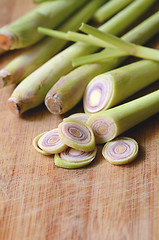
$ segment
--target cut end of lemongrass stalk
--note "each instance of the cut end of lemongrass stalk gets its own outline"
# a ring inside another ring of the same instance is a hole
[[[121,165],[126,164],[131,162],[137,157],[138,153],[138,144],[134,139],[126,137],[122,137],[115,139],[112,141],[105,144],[102,151],[102,154],[106,160],[115,165]]]
[[[93,131],[95,138],[96,143],[99,144],[104,143],[111,140],[115,137],[117,131],[117,127],[116,124],[113,119],[107,117],[102,116],[102,113],[98,113],[100,114],[93,115],[88,119],[87,123],[91,128]]]
[[[54,158],[55,162],[55,165],[59,167],[71,169],[84,167],[85,166],[89,164],[93,161],[95,157],[97,152],[97,148],[96,148],[92,151],[88,152],[82,151],[75,149],[71,148],[67,148],[67,149],[59,154],[56,154]]]
[[[39,147],[38,142],[41,137],[45,134],[47,133],[45,132],[43,133],[42,133],[36,136],[33,140],[33,145],[36,150],[40,153],[44,155],[52,155],[49,153],[44,151]]]
[[[62,112],[62,102],[59,96],[55,95],[53,96],[49,96],[46,98],[45,99],[45,104],[48,110],[53,114],[61,114]]]
[[[0,72],[0,88],[2,88],[7,85],[7,81],[8,83],[11,76],[11,74],[5,70],[2,69]]]
[[[11,37],[8,36],[4,34],[0,34],[0,46],[2,49],[7,50],[11,49],[12,41]]]
[[[57,128],[52,130],[51,130],[47,132],[42,136],[39,138],[38,142],[38,146],[45,152],[47,152],[51,154],[55,154],[59,153],[63,151],[67,148],[67,144],[66,146],[61,140],[58,133],[58,129]]]
[[[109,79],[109,75],[108,73],[107,77],[103,74],[98,76],[94,79],[94,80],[89,83],[85,91],[84,98],[84,108],[85,112],[91,114],[105,110],[111,100],[111,96],[113,95],[113,84],[111,80],[111,76]]]
[[[68,117],[71,118],[79,120],[85,123],[88,121],[89,115],[85,113],[75,113],[77,114],[73,114]]]
[[[62,141],[68,146],[81,151],[90,151],[94,150],[95,146],[95,140],[94,135],[92,130],[88,125],[81,121],[80,120],[67,118],[68,119],[64,119],[62,123],[60,123],[58,127],[59,135]]]
[[[13,97],[12,97],[8,99],[8,105],[10,110],[15,114],[19,116],[21,115],[22,111],[21,112],[21,107],[20,106],[18,101],[17,103],[17,99]]]

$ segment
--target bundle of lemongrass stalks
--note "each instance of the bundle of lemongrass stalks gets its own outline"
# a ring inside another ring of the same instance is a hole
[[[63,121],[57,129],[38,135],[34,140],[34,148],[44,155],[55,154],[55,165],[70,168],[81,167],[91,162],[95,157],[97,149],[95,143],[100,144],[110,142],[103,149],[103,156],[113,164],[122,164],[132,161],[137,155],[138,147],[136,142],[129,138],[121,138],[113,140],[118,136],[130,128],[159,112],[159,90],[133,101],[114,107],[130,96],[159,79],[159,50],[141,46],[159,32],[159,11],[155,12],[132,29],[126,32],[138,18],[148,11],[151,7],[156,9],[157,0],[125,0],[121,1],[115,0],[83,0],[79,1],[73,0],[35,0],[39,5],[34,10],[12,23],[0,28],[0,53],[15,49],[24,48],[24,52],[14,59],[0,71],[0,86],[3,87],[12,84],[18,84],[8,101],[10,110],[18,115],[39,105],[44,102],[49,111],[54,114],[64,114],[80,102],[83,97],[83,102],[85,114],[78,119],[73,116]],[[130,64],[120,67],[129,55],[143,59]],[[98,28],[85,24],[91,19],[95,22],[102,24]],[[70,46],[66,48],[66,43],[70,41]],[[76,32],[79,28],[84,34]],[[132,152],[126,151],[132,148]],[[118,37],[125,32],[124,36]]]

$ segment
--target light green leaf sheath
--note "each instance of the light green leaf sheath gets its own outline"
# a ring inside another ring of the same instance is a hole
[[[122,137],[118,138],[106,143],[103,148],[102,153],[103,157],[112,164],[117,165],[121,165],[126,164],[131,162],[137,157],[138,153],[138,144],[134,139],[127,137]]]
[[[93,151],[95,147],[95,140],[94,135],[92,130],[88,125],[81,121],[76,119],[66,118],[65,118],[62,123],[60,123],[58,127],[59,135],[63,143],[64,143],[70,147],[71,147],[78,150],[85,151]]]
[[[77,114],[73,114],[69,116],[69,118],[76,119],[81,121],[85,123],[87,122],[90,115],[85,113],[75,113]]]
[[[84,96],[84,106],[85,112],[91,114],[103,111],[114,106],[119,103],[123,100],[150,84],[159,79],[159,63],[151,61],[146,60],[142,60],[111,71],[106,73],[101,74],[94,78],[87,86]]]
[[[1,47],[6,50],[13,49],[23,48],[34,44],[44,37],[44,36],[37,31],[37,27],[41,26],[50,28],[54,28],[60,24],[79,7],[87,1],[85,0],[78,1],[74,0],[70,0],[68,1],[62,0],[60,1],[54,1],[46,2],[41,4],[35,9],[18,19],[14,22],[8,25],[7,25],[0,29],[0,47]]]
[[[43,132],[45,133],[42,133],[36,136],[33,140],[33,145],[36,150],[40,153],[44,155],[51,155],[51,153],[46,152],[39,147],[38,142],[41,137],[48,132]]]
[[[88,152],[82,151],[75,149],[71,148],[67,148],[67,149],[59,154],[56,154],[54,157],[54,159],[55,165],[59,167],[71,169],[84,167],[85,166],[89,164],[93,161],[95,157],[97,152],[97,148],[96,148],[92,151]]]
[[[131,128],[150,117],[155,114],[159,112],[159,90],[158,90],[139,98],[134,100],[118,106],[102,112],[96,113],[90,116],[90,117],[87,122],[87,123],[92,129],[94,133],[96,141],[96,143],[104,143],[113,139],[122,133]]]
[[[102,41],[104,41],[106,45],[106,47],[114,48],[122,52],[118,54],[121,54],[121,56],[127,54],[138,57],[151,60],[159,61],[159,50],[146,47],[145,47],[128,42],[111,34],[107,33],[105,33],[91,26],[86,24],[82,24],[82,25],[80,28],[82,31],[93,36],[95,43],[98,44],[99,42],[99,46],[104,47],[104,45]],[[104,60],[104,56],[102,52],[101,57],[102,55],[101,60],[99,57],[100,53],[98,56],[98,61],[103,60]],[[85,35],[84,36],[87,40],[91,37],[87,35]],[[96,61],[95,57],[94,56],[94,61]]]
[[[54,114],[60,114],[64,113],[68,111],[76,105],[82,98],[86,87],[89,82],[96,76],[104,72],[110,71],[111,69],[115,68],[125,60],[125,58],[114,57],[114,58],[108,60],[104,62],[100,62],[92,64],[88,64],[77,68],[72,71],[66,75],[61,77],[57,82],[50,90],[47,94],[45,100],[45,104],[50,112]],[[153,15],[137,26],[129,32],[125,34],[122,38],[127,41],[132,41],[141,44],[148,40],[158,32],[159,28],[158,29],[159,19],[159,12]],[[112,49],[107,49],[102,51],[103,54],[105,54]],[[118,19],[119,24],[121,24],[120,19]],[[130,12],[129,10],[129,14],[133,14]]]
[[[29,48],[25,49],[25,51],[21,54],[15,58],[6,66],[0,72],[0,87],[3,87],[7,85],[18,83],[29,75],[56,54],[64,47],[68,40],[64,40],[50,37],[51,38],[46,38]],[[87,22],[92,16],[95,11],[100,5],[102,1],[92,1],[82,7],[77,13],[77,11],[59,27],[58,28],[59,31],[65,32],[69,30],[71,30],[76,31],[79,27],[82,21],[83,22]],[[74,10],[73,8],[72,11]]]
[[[99,23],[101,23],[105,21],[111,17],[113,15],[118,12],[134,0],[111,0],[109,1],[107,2],[109,3],[106,3],[97,10],[94,15],[94,20]]]
[[[99,48],[88,45],[89,44],[76,43],[66,49],[58,54],[38,69],[31,74],[20,83],[16,88],[13,93],[8,102],[11,110],[15,113],[19,115],[28,110],[37,106],[41,104],[45,98],[45,97],[48,92],[48,96],[51,96],[51,89],[54,84],[63,76],[69,73],[73,69],[72,64],[72,60],[73,58],[81,56],[85,54],[89,54],[97,50]],[[147,10],[154,1],[149,2],[148,0],[143,1],[139,0],[134,2],[133,6],[129,7],[129,9],[124,9],[121,14],[117,15],[100,27],[101,31],[110,32],[113,34],[118,34],[126,28],[134,20],[134,16],[137,18],[142,13]],[[130,15],[132,15],[128,22],[127,20]],[[134,14],[134,9],[138,10]]]
[[[60,138],[58,133],[58,129],[57,128],[52,130],[51,130],[46,133],[41,137],[40,138],[38,141],[38,146],[44,151],[48,153],[53,154],[59,153],[65,150],[68,146],[63,143]]]

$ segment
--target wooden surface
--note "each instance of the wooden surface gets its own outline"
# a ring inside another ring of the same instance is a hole
[[[0,240],[77,240],[159,240],[159,234],[159,129],[159,115],[155,116],[124,134],[127,136],[134,137],[138,142],[140,146],[140,151],[137,160],[131,164],[124,166],[113,166],[103,159],[100,145],[97,156],[92,164],[82,169],[74,170],[69,170],[57,168],[54,164],[53,157],[42,156],[33,149],[32,145],[32,141],[35,136],[42,132],[56,127],[66,115],[61,117],[51,115],[43,105],[26,113],[20,118],[12,114],[9,110],[7,105],[7,101],[15,86],[10,86],[0,90],[0,199]],[[0,25],[2,26],[17,18],[34,7],[31,0],[0,0]],[[0,69],[4,65],[18,53],[14,52],[1,57],[0,64]],[[140,92],[137,96],[147,93],[159,88],[159,81],[145,90]],[[80,104],[68,114],[83,110]],[[155,37],[152,44],[157,47],[158,42]]]

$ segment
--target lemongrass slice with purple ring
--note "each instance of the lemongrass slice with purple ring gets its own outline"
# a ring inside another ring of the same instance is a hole
[[[97,80],[97,76],[94,80],[89,83],[85,91],[84,98],[84,111],[87,113],[91,114],[102,111],[104,110],[106,105],[108,105],[109,101],[111,101],[111,98],[113,90],[113,86],[112,81],[108,78],[110,77],[105,78],[105,77],[99,79],[101,80]],[[111,75],[110,76],[111,78]]]
[[[95,157],[97,152],[97,148],[96,148],[92,151],[88,152],[82,151],[75,149],[71,148],[67,148],[67,149],[59,154],[56,154],[54,157],[55,165],[59,167],[71,169],[74,168],[80,168],[85,166],[89,164],[93,161]]]
[[[46,133],[48,132],[44,132],[36,136],[33,140],[33,145],[36,150],[40,153],[44,155],[52,155],[50,153],[46,152],[39,147],[38,142],[41,137]]]
[[[60,138],[58,133],[58,129],[57,128],[52,130],[51,130],[44,134],[38,141],[38,145],[42,150],[51,154],[54,154],[59,153],[65,150],[68,146],[63,143]]]
[[[79,120],[85,123],[88,121],[89,115],[85,113],[75,113],[77,114],[73,114],[68,117],[71,118]]]
[[[131,162],[137,157],[138,151],[138,144],[134,139],[127,137],[122,137],[118,138],[106,143],[103,148],[102,153],[102,154],[106,160],[115,165],[121,165],[126,164]]]
[[[95,148],[95,138],[92,129],[85,123],[79,120],[71,118],[65,118],[62,123],[60,123],[58,127],[59,135],[62,141],[63,142],[70,147],[74,148],[78,150],[85,151],[93,151]]]

